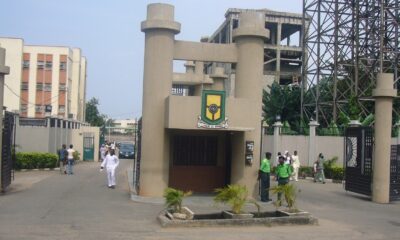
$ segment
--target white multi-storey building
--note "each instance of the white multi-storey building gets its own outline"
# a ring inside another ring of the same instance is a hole
[[[8,111],[12,111],[19,112],[21,117],[32,117],[41,118],[46,116],[45,108],[49,109],[51,105],[51,111],[46,114],[53,116],[57,116],[81,121],[85,121],[86,83],[86,59],[82,54],[80,48],[73,48],[58,46],[47,46],[25,45],[23,39],[15,38],[0,38],[0,46],[6,49],[6,65],[10,67],[10,74],[5,76],[4,104]]]

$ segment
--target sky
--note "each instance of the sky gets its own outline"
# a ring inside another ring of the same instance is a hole
[[[0,29],[0,37],[10,37],[23,38],[26,45],[47,45],[75,47],[80,48],[88,63],[87,70],[87,78],[86,101],[93,97],[98,98],[100,103],[99,108],[100,112],[114,119],[123,119],[140,117],[142,109],[143,64],[144,52],[144,34],[140,30],[140,23],[146,19],[147,4],[158,2],[171,4],[175,6],[175,21],[181,22],[181,32],[176,36],[176,40],[199,41],[202,36],[211,35],[224,22],[224,15],[228,8],[235,8],[258,9],[265,8],[273,10],[302,13],[302,0],[172,0],[158,1],[136,0],[70,0],[66,1],[48,0],[1,0]]]

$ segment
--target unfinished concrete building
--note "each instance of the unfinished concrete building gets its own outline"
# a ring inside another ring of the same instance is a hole
[[[235,42],[232,35],[234,29],[238,28],[240,24],[239,17],[242,12],[256,11],[264,14],[266,20],[265,27],[270,30],[270,39],[265,41],[264,52],[264,73],[263,84],[264,88],[269,85],[274,81],[278,81],[281,85],[294,84],[298,84],[301,80],[301,71],[303,59],[302,37],[303,27],[303,14],[280,12],[264,9],[256,10],[229,8],[225,15],[225,20],[209,39],[202,39],[212,43],[222,43],[227,44]],[[226,73],[230,75],[225,87],[228,95],[232,94],[234,90],[235,64],[226,64],[218,63],[217,66],[223,66]],[[216,63],[208,64],[206,68],[206,73],[212,73]],[[306,26],[308,25],[308,19],[304,19]]]

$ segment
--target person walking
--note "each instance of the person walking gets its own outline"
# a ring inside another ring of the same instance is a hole
[[[284,153],[285,159],[285,164],[286,164],[290,165],[292,162],[292,157],[289,152],[289,151],[286,150]]]
[[[292,172],[291,166],[289,164],[285,164],[285,156],[280,156],[279,159],[279,164],[276,168],[276,178],[278,182],[278,186],[285,185],[289,183],[289,177],[291,176]],[[278,202],[280,202],[282,193],[278,193]]]
[[[270,171],[271,167],[270,166],[271,154],[270,152],[266,152],[265,154],[265,158],[262,160],[259,172],[259,180],[261,180],[261,201],[264,202],[268,202],[273,200],[269,198],[270,178]]]
[[[276,157],[276,161],[275,166],[278,166],[279,164],[279,159],[281,155],[281,152],[278,152]]]
[[[117,156],[115,155],[115,151],[112,149],[110,149],[109,152],[102,163],[100,169],[101,172],[105,167],[107,171],[107,173],[108,187],[114,189],[116,184],[116,182],[115,171],[119,164],[119,160]]]
[[[314,182],[323,182],[321,183],[325,184],[324,167],[324,157],[322,153],[321,152],[318,156],[317,160],[314,165],[314,171],[315,173],[314,178]]]
[[[64,174],[67,174],[66,169],[67,171],[66,165],[67,167],[67,159],[68,153],[66,148],[66,144],[62,144],[62,148],[58,151],[59,159],[59,161],[60,173],[64,172]]]
[[[300,165],[300,163],[299,158],[297,154],[297,150],[295,150],[294,153],[294,155],[292,155],[292,165],[293,171],[292,180],[297,181],[298,181],[298,176]]]
[[[72,143],[69,147],[69,149],[67,151],[68,155],[67,156],[67,174],[69,175],[73,175],[74,156],[73,155],[75,151],[73,148],[73,147]]]

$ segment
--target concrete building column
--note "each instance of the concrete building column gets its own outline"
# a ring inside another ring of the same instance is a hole
[[[316,129],[319,125],[317,121],[311,121],[309,124],[309,129],[308,154],[308,160],[307,165],[309,166],[313,166],[313,164],[316,160],[316,157],[318,153],[315,151],[317,150],[316,146],[317,142],[316,139]]]
[[[251,108],[257,109],[257,114],[253,116],[245,116],[254,128],[254,130],[248,131],[243,134],[237,134],[233,136],[232,148],[241,150],[243,154],[233,155],[232,161],[231,182],[247,186],[250,194],[254,196],[258,193],[257,174],[260,163],[259,155],[260,149],[260,140],[261,132],[260,117],[262,117],[262,83],[263,73],[264,51],[264,40],[269,38],[269,30],[265,29],[265,15],[258,12],[242,12],[239,17],[239,27],[233,31],[233,38],[236,42],[238,57],[236,72],[235,87],[235,97],[250,99],[252,104]],[[245,161],[244,154],[246,141],[254,141],[253,165],[245,165]],[[243,138],[241,140],[234,138]]]
[[[283,125],[281,122],[282,121],[278,121],[273,124],[274,129],[273,144],[273,154],[272,161],[275,161],[276,158],[279,151],[280,151],[281,145],[281,140],[280,129],[281,129]]]
[[[1,182],[2,176],[1,177],[2,169],[2,147],[3,123],[3,111],[4,91],[4,75],[10,74],[9,73],[9,67],[5,66],[5,49],[0,47],[0,192],[2,192],[3,191]]]
[[[213,82],[212,89],[213,90],[224,91],[224,82],[227,78],[228,77],[224,72],[224,68],[222,67],[217,67],[214,69],[214,73],[210,75],[210,78],[212,78],[214,83]]]
[[[389,203],[390,185],[390,161],[391,141],[392,109],[393,99],[397,94],[396,90],[393,87],[394,82],[393,81],[394,77],[393,74],[386,73],[378,74],[376,87],[373,91],[373,96],[375,99],[375,126],[374,137],[375,139],[373,161],[373,176],[372,197],[372,201],[378,203]]]
[[[144,65],[143,88],[143,110],[142,115],[143,119],[142,132],[142,152],[140,182],[140,189],[139,194],[143,196],[162,196],[164,189],[168,186],[169,160],[169,140],[165,128],[165,101],[171,92],[173,76],[173,66],[174,40],[175,34],[180,33],[180,23],[174,21],[174,6],[166,4],[149,4],[147,8],[147,19],[141,23],[141,29],[145,34],[145,50]],[[157,89],[157,94],[154,93],[154,89]]]
[[[278,23],[277,26],[277,30],[276,43],[277,41],[276,47],[277,45],[276,54],[276,72],[275,81],[278,83],[280,83],[280,79],[281,63],[281,43],[282,27],[282,23]]]

